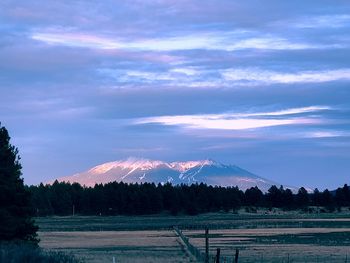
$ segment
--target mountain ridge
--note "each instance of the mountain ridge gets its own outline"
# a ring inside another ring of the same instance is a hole
[[[86,171],[69,176],[62,177],[57,179],[60,182],[68,182],[72,183],[76,182],[89,187],[98,184],[103,184],[115,181],[129,183],[141,183],[150,182],[163,184],[168,182],[174,184],[181,184],[204,183],[215,186],[237,186],[243,190],[256,186],[260,189],[265,192],[273,185],[280,185],[280,184],[258,176],[250,172],[235,165],[221,163],[211,159],[197,160],[191,161],[168,162],[157,160],[153,160],[141,158],[129,157],[130,158],[105,163],[98,165]]]

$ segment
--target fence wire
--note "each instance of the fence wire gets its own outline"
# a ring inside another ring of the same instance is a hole
[[[241,251],[237,262],[242,263],[327,263],[325,262],[334,263],[350,263],[350,258],[347,253],[347,255],[309,255],[293,254],[293,253],[282,255],[267,256],[263,254],[257,257],[247,256]],[[188,237],[186,237],[178,227],[174,227],[174,230],[181,239],[186,246],[189,252],[196,258],[198,262],[205,262],[206,255],[203,250],[195,246],[190,242]],[[210,254],[209,257],[209,263],[236,263],[235,255],[220,255],[219,260],[216,255]],[[350,246],[349,248],[349,256],[350,254]]]

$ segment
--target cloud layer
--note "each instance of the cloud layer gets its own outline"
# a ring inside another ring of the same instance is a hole
[[[0,121],[10,129],[14,142],[21,150],[25,182],[36,183],[83,170],[100,163],[134,155],[140,157],[162,159],[167,161],[212,158],[239,165],[260,175],[285,184],[325,187],[337,186],[347,180],[350,167],[349,123],[350,73],[349,3],[341,0],[305,1],[292,1],[268,0],[262,5],[259,0],[231,1],[159,0],[155,1],[135,0],[94,2],[90,1],[39,1],[9,0],[0,2]]]
[[[322,110],[328,110],[330,107],[312,106],[301,108],[289,109],[271,112],[251,113],[229,113],[217,114],[195,115],[169,116],[149,117],[140,119],[135,121],[135,124],[157,124],[183,126],[181,127],[192,129],[206,129],[229,130],[243,130],[254,129],[284,125],[312,125],[324,123],[323,119],[306,117],[290,117],[287,115],[298,115],[304,113],[321,111]],[[271,116],[276,117],[282,117],[280,118],[271,118]]]

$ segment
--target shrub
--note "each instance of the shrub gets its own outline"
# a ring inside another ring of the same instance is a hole
[[[45,251],[34,245],[27,244],[23,243],[0,243],[0,262],[13,263],[80,263],[83,262],[70,255],[67,255],[61,252]]]

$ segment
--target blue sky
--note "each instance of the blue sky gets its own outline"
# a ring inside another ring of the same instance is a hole
[[[3,0],[0,4],[0,120],[10,131],[13,143],[19,148],[22,159],[25,183],[33,184],[82,171],[101,163],[133,156],[171,161],[211,158],[222,162],[235,164],[261,176],[287,185],[332,188],[349,182],[350,164],[350,2],[344,0],[276,1],[189,0],[57,1]]]

